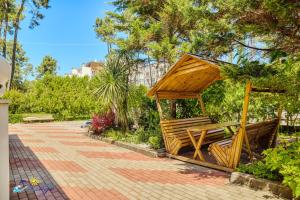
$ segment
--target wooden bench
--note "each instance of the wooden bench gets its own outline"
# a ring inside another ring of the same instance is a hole
[[[165,142],[165,145],[167,150],[170,154],[177,155],[180,149],[187,146],[192,145],[192,143],[186,129],[191,127],[198,126],[206,124],[212,124],[212,122],[209,117],[197,117],[195,118],[182,119],[166,120],[161,120],[160,124]],[[214,130],[208,131],[208,132],[203,143],[203,144],[207,144],[218,141],[224,139],[224,130],[222,129],[216,129],[218,130]],[[198,139],[200,135],[200,133],[196,132],[194,132],[194,137]]]
[[[248,139],[251,151],[259,154],[264,150],[271,147],[272,141],[276,139],[276,137],[274,137],[276,134],[279,122],[278,118],[273,120],[270,120],[262,122],[251,124],[246,125],[246,135]],[[219,165],[226,166],[226,167],[235,168],[234,159],[235,152],[237,151],[236,147],[238,146],[237,142],[242,140],[237,139],[241,131],[242,130],[238,130],[238,133],[230,139],[219,141],[214,143],[209,146],[209,151],[214,157],[217,161]],[[242,142],[245,143],[245,138]]]
[[[48,115],[50,116],[35,117],[29,117],[23,118],[23,122],[26,123],[37,123],[48,122],[52,122],[54,121],[54,117],[53,119],[52,115]]]

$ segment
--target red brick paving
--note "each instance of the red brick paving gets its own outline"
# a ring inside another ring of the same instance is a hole
[[[63,139],[71,139],[86,138],[80,135],[50,135],[52,136],[48,136],[48,138]]]
[[[73,161],[67,161],[49,160],[41,160],[41,162],[46,168],[50,170],[54,170],[70,172],[87,172],[87,170],[82,167],[75,162]]]
[[[65,192],[67,196],[71,197],[72,199],[85,200],[83,199],[97,200],[101,199],[116,200],[125,200],[129,199],[127,198],[123,195],[117,191],[113,189],[101,189],[91,188],[71,187],[62,187],[63,191]]]
[[[43,143],[46,141],[39,139],[22,139],[22,142],[29,143]]]
[[[127,178],[133,181],[156,183],[167,184],[198,184],[202,185],[204,184],[223,185],[228,182],[229,177],[222,173],[219,174],[213,173],[210,174],[206,172],[188,171],[182,172],[178,171],[160,170],[150,170],[134,169],[114,168],[110,169],[118,174]]]
[[[83,151],[79,151],[80,154],[88,158],[100,158],[113,159],[117,159],[132,160],[139,161],[156,160],[156,161],[159,159],[152,158],[138,153],[132,152],[124,152],[126,153],[118,152],[101,152]]]
[[[56,122],[55,123],[33,124],[20,124],[10,125],[10,176],[11,200],[64,200],[68,199],[75,200],[149,199],[172,199],[176,200],[187,199],[191,200],[202,199],[228,199],[232,200],[265,199],[275,199],[269,193],[261,191],[255,191],[237,186],[228,186],[228,174],[174,160],[150,158],[140,154],[109,144],[91,139],[84,135],[79,122]],[[32,190],[28,188],[23,193],[12,193],[13,188],[22,180],[28,181],[35,176],[41,183]]]
[[[30,147],[31,151],[41,153],[58,153],[57,149],[50,147]]]
[[[83,146],[92,147],[90,146],[97,147],[104,147],[111,146],[111,145],[106,143],[100,142],[94,143],[96,142],[81,142],[75,141],[77,142],[73,141],[58,141],[61,143],[65,145],[72,146]]]

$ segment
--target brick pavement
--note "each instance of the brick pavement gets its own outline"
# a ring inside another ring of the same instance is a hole
[[[56,200],[70,199],[78,200],[149,199],[185,199],[189,200],[204,199],[246,199],[278,199],[267,192],[255,191],[244,187],[228,185],[228,179],[229,175],[223,172],[189,164],[176,160],[151,158],[138,153],[99,141],[93,140],[84,135],[79,122],[55,122],[39,124],[18,124],[10,125],[10,176],[11,200],[39,199]],[[41,181],[38,185],[19,193],[12,192],[13,188],[22,180],[28,181],[34,177]]]

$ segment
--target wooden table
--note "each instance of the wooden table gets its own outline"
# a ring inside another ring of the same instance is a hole
[[[209,130],[213,130],[221,128],[228,128],[228,129],[232,134],[233,132],[230,126],[237,126],[241,124],[237,122],[223,122],[225,123],[209,124],[198,126],[187,128],[187,132],[190,138],[195,149],[195,151],[193,157],[195,160],[197,157],[198,156],[201,161],[205,161],[204,157],[200,149],[203,142],[207,133]],[[198,141],[196,141],[196,139],[192,133],[193,132],[202,132]]]

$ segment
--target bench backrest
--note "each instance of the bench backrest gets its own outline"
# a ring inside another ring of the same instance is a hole
[[[275,120],[270,120],[262,122],[251,124],[246,125],[246,133],[252,150],[262,150],[268,148],[270,143],[273,138],[272,137],[275,133],[277,129],[279,121],[278,119],[273,119]]]
[[[186,134],[186,129],[190,127],[203,125],[206,124],[211,124],[212,122],[210,118],[208,117],[196,117],[194,118],[181,119],[167,120],[161,120],[160,125],[161,123],[162,130],[165,135],[170,135],[174,136],[184,134],[182,133]]]
[[[246,125],[246,131],[249,141],[251,141],[259,138],[264,136],[264,135],[268,134],[272,132],[273,134],[274,129],[277,128],[278,123],[278,119],[273,119],[275,120],[270,120],[262,122],[251,124]]]

